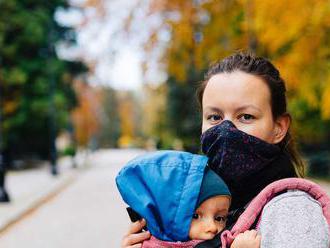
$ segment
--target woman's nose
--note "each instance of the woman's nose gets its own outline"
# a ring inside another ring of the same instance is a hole
[[[222,121],[222,122],[226,121],[230,121],[232,123],[236,122],[235,121],[235,119],[230,116],[231,117],[225,117]]]

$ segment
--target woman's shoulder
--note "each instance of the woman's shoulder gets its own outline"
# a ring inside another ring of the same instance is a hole
[[[261,233],[264,238],[262,242],[262,247],[328,247],[329,243],[329,228],[326,220],[323,214],[320,203],[304,191],[296,190],[291,190],[275,197],[266,204],[262,212],[259,228]],[[275,243],[283,245],[281,246],[274,246]],[[312,246],[305,246],[309,244]]]
[[[280,218],[283,223],[288,223],[288,226],[293,225],[297,225],[301,224],[306,226],[306,228],[308,227],[307,223],[313,221],[313,222],[317,221],[320,226],[325,226],[328,228],[327,222],[324,216],[321,204],[307,193],[303,191],[299,190],[290,190],[277,196],[276,196],[266,204],[262,212],[262,216],[261,220],[268,220],[273,221]]]
[[[264,210],[275,208],[276,210],[279,206],[286,205],[295,205],[296,208],[303,208],[307,205],[320,210],[322,214],[322,208],[320,203],[309,194],[307,192],[300,190],[287,190],[289,191],[280,194],[276,196],[272,199],[265,205]]]

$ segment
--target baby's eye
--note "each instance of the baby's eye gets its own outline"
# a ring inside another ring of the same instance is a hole
[[[239,120],[241,120],[243,122],[249,122],[254,119],[256,118],[252,115],[248,114],[243,114],[239,116]]]
[[[216,216],[215,219],[216,221],[221,222],[226,222],[227,218],[226,216]]]
[[[196,213],[194,214],[193,215],[193,219],[198,219],[199,217],[200,216]]]

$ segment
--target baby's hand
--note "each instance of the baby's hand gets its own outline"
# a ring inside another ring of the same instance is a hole
[[[261,236],[256,230],[248,230],[243,233],[240,233],[234,240],[231,246],[231,248],[260,248]]]

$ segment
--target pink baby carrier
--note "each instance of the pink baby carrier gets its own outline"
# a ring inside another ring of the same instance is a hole
[[[254,198],[246,209],[238,219],[236,223],[230,231],[228,230],[224,231],[221,236],[222,248],[230,247],[230,246],[234,239],[238,234],[250,229],[255,222],[258,221],[257,228],[262,217],[261,214],[264,206],[273,198],[279,194],[288,190],[299,190],[307,192],[312,197],[318,201],[322,205],[323,212],[328,224],[330,234],[330,199],[324,190],[317,184],[308,180],[299,178],[286,178],[273,182],[266,187]],[[142,248],[190,248],[195,247],[198,243],[203,242],[200,240],[193,240],[185,242],[168,242],[159,240],[152,236],[151,239],[143,242]]]
[[[228,230],[224,231],[221,236],[222,248],[230,247],[230,246],[234,239],[238,234],[250,229],[253,224],[258,220],[257,229],[261,219],[262,215],[260,216],[265,205],[273,198],[280,193],[287,190],[299,190],[304,191],[312,197],[319,202],[322,207],[323,213],[327,221],[329,228],[329,234],[330,232],[330,199],[326,192],[317,184],[308,180],[299,178],[286,178],[274,182],[270,184],[261,191],[251,202],[245,211],[241,214],[236,223],[230,231]]]
[[[190,248],[194,247],[199,243],[203,241],[204,240],[192,240],[184,242],[179,242],[181,241],[176,242],[172,242],[164,241],[158,239],[153,236],[148,240],[143,242],[142,248]]]

